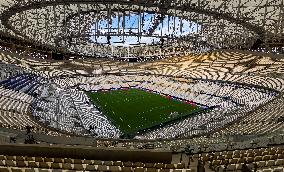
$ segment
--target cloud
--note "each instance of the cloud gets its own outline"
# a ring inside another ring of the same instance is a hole
[[[170,16],[166,16],[163,20],[158,26],[152,34],[160,36],[162,31],[162,36],[169,36],[173,34],[176,37],[188,35],[192,33],[196,33],[199,26],[195,23],[191,21],[183,19],[182,21],[179,17],[174,18]],[[130,17],[128,16],[125,17],[125,27],[124,32],[130,32],[130,28],[133,28],[131,31],[138,34],[138,30],[134,28],[137,28],[139,23],[140,17],[138,14],[131,14]],[[112,36],[111,42],[121,46],[121,45],[138,44],[138,37],[130,36],[125,36],[125,43],[116,43],[118,42],[122,42],[122,36]],[[144,13],[143,30],[149,31],[153,26],[153,21],[157,16],[157,14],[152,14]],[[117,16],[112,18],[112,31],[118,33],[122,32],[123,21],[122,23],[123,16],[117,17]],[[102,33],[108,33],[108,20],[101,20],[97,23],[99,24],[98,31]],[[152,44],[153,40],[156,42],[161,40],[155,37],[147,36],[142,36],[140,39],[140,43]],[[94,35],[90,39],[98,43],[106,43],[107,41],[106,36],[101,36],[96,40]],[[96,29],[95,24],[91,27],[91,29],[95,35],[96,33]],[[119,17],[119,22],[118,20]]]

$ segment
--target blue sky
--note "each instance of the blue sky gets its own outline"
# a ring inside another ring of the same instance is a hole
[[[153,33],[153,35],[157,35],[168,36],[172,34],[176,37],[182,36],[197,32],[197,27],[201,27],[195,23],[191,21],[187,20],[180,20],[180,18],[166,15],[164,19],[160,23]],[[138,40],[138,36],[124,36],[125,43],[122,43],[123,37],[121,36],[111,36],[111,44],[115,46],[131,46],[131,44],[136,44],[141,43],[150,44],[154,42],[159,42],[160,40],[159,38],[151,37],[145,35],[152,27],[154,19],[158,17],[158,14],[154,14],[144,13],[143,16],[144,20],[140,21],[140,24],[144,24],[142,29],[146,32],[142,34],[141,39]],[[125,17],[125,26],[124,33],[138,33],[138,28],[140,17],[137,13],[133,13]],[[112,17],[111,24],[109,27],[111,32],[119,34],[123,32],[123,16],[116,16],[118,15]],[[98,30],[96,30],[96,26],[95,21],[91,28],[91,32],[96,35],[96,32],[104,33],[108,33],[108,23],[107,19],[103,19],[98,21]],[[103,43],[107,43],[107,39],[106,36],[102,36],[98,37],[99,36],[92,36],[90,39],[94,42]]]

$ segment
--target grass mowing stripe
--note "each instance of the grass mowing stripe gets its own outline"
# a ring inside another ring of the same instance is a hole
[[[120,130],[126,134],[134,133],[141,130],[145,129],[173,120],[177,118],[197,112],[202,110],[202,108],[194,105],[188,104],[184,102],[172,99],[153,93],[137,89],[131,89],[127,90],[115,90],[104,92],[103,91],[97,92],[87,92],[88,95],[96,105],[100,107],[104,114],[114,122],[118,126]]]

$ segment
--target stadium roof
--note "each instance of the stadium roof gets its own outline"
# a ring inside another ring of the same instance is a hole
[[[13,0],[0,1],[0,30],[3,35],[8,35],[29,42],[63,52],[87,56],[106,57],[104,56],[114,57],[151,56],[155,55],[160,56],[168,56],[174,53],[201,52],[222,48],[239,49],[250,49],[256,42],[269,49],[283,47],[284,9],[282,0],[162,0],[46,0],[27,0],[23,1]]]

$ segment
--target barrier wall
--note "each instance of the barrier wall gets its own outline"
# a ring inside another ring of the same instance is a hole
[[[88,159],[95,160],[116,161],[120,161],[143,162],[152,162],[171,163],[172,157],[172,153],[167,151],[143,150],[116,149],[108,148],[104,149],[100,148],[86,147],[76,146],[54,146],[32,145],[7,144],[9,145],[0,145],[0,154],[6,155],[33,156],[48,157],[61,158]]]

